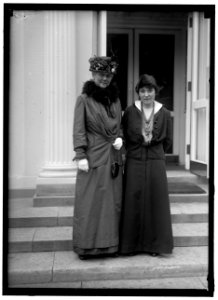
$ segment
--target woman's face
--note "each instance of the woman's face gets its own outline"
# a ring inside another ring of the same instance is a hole
[[[156,93],[155,89],[152,87],[147,87],[145,86],[139,89],[139,99],[145,103],[147,105],[148,105],[152,104],[155,99]]]
[[[93,72],[93,79],[96,85],[102,88],[105,88],[110,85],[111,81],[113,77],[113,74],[109,73],[97,72]]]

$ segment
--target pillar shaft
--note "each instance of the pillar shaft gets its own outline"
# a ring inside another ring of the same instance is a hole
[[[76,51],[75,42],[76,38],[75,33],[75,12],[71,11],[45,11],[44,16],[44,102],[45,126],[44,135],[45,139],[44,143],[45,147],[45,157],[42,170],[37,179],[36,194],[34,198],[34,206],[53,205],[48,201],[48,197],[55,204],[58,198],[61,204],[64,200],[66,196],[72,198],[74,193],[74,186],[76,174],[76,169],[72,161],[73,155],[72,133],[73,125],[73,108],[76,98]]]
[[[72,149],[72,131],[73,101],[75,101],[76,79],[75,73],[76,67],[76,57],[74,44],[75,42],[75,19],[74,12],[62,11],[53,11],[49,12],[45,12],[45,37],[44,41],[45,51],[44,69],[45,83],[44,87],[45,115],[45,162],[40,177],[71,177],[74,173],[72,159],[73,152]]]

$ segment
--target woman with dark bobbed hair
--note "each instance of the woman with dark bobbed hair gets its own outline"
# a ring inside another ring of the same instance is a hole
[[[122,209],[120,237],[120,254],[132,255],[139,253],[148,253],[154,256],[166,253],[172,253],[173,245],[172,228],[169,201],[168,188],[165,163],[165,153],[172,143],[172,129],[170,113],[163,105],[155,100],[159,89],[154,77],[145,73],[140,78],[135,89],[138,95],[138,100],[132,105],[126,109],[123,118],[123,130],[126,149],[126,159],[124,175],[124,199]]]

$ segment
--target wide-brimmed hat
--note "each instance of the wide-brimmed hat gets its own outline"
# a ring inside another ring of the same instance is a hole
[[[93,72],[103,72],[107,73],[116,74],[118,66],[118,62],[113,57],[99,56],[94,56],[89,59],[90,66],[89,70]]]
[[[147,74],[142,74],[144,75],[141,75],[137,84],[136,85],[135,90],[138,94],[139,93],[139,89],[145,86],[153,87],[156,91],[157,94],[159,91],[159,86],[158,86],[155,78],[151,75]]]

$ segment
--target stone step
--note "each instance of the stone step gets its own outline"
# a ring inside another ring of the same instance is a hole
[[[176,289],[182,288],[186,289],[207,289],[208,261],[208,247],[176,247],[171,255],[152,257],[148,255],[142,254],[130,257],[123,256],[116,258],[104,258],[92,259],[84,261],[79,260],[78,256],[72,251],[28,253],[9,253],[8,258],[8,275],[9,287],[44,287],[87,288],[134,288],[143,289],[148,288],[159,289],[163,288]]]
[[[9,228],[26,227],[43,227],[66,226],[72,226],[73,222],[74,206],[58,207],[18,207],[9,212]],[[176,203],[171,203],[171,208],[172,222],[175,223],[208,222],[208,204],[203,202],[181,203]]]
[[[74,196],[34,196],[33,201],[33,206],[36,207],[48,207],[65,206],[70,206],[74,205]]]
[[[168,182],[177,182],[186,181],[194,183],[198,183],[198,176],[194,174],[193,174],[186,170],[182,170],[178,171],[179,170],[175,170],[171,169],[173,170],[167,170],[167,176]]]
[[[21,228],[9,228],[9,252],[32,252],[55,251],[68,251],[72,250],[72,240],[73,226],[59,226],[57,227],[43,227]],[[173,225],[174,246],[208,246],[208,223],[177,223]]]
[[[74,205],[74,196],[61,196],[63,197],[57,196],[39,196],[34,198],[33,205],[35,207],[48,207],[67,206]],[[179,201],[186,202],[206,202],[208,199],[208,194],[206,193],[204,194],[171,194],[169,195],[170,199],[170,202],[181,202]]]
[[[35,289],[44,288],[49,288],[62,289],[61,294],[64,295],[64,290],[68,296],[69,291],[65,289],[76,289],[80,289],[85,291],[85,295],[96,295],[96,289],[98,289],[97,295],[101,295],[101,291],[108,296],[110,295],[110,291],[112,291],[112,295],[115,296],[117,290],[117,295],[121,295],[120,289],[125,289],[125,292],[130,296],[129,292],[132,292],[127,290],[133,289],[133,294],[135,289],[137,289],[136,294],[140,296],[139,288],[145,297],[145,290],[152,289],[156,290],[158,294],[158,289],[167,289],[172,290],[173,288],[175,294],[182,296],[182,289],[187,297],[190,293],[192,297],[195,289],[199,296],[202,290],[208,291],[208,283],[206,275],[202,276],[197,274],[196,276],[186,277],[177,277],[160,278],[134,279],[102,280],[65,282],[53,282],[31,283],[25,283],[11,284],[10,287],[13,288],[31,288]],[[37,290],[35,290],[33,294],[37,295]],[[149,290],[148,293],[150,295]]]
[[[67,226],[65,227],[42,227],[20,228],[9,228],[9,252],[31,252],[52,251],[65,251],[72,250],[72,238],[73,226]]]
[[[182,203],[180,202],[185,203],[200,202],[208,203],[208,193],[204,193],[206,194],[169,194],[169,198],[171,203],[177,202]]]
[[[187,203],[183,202],[176,202],[170,204],[171,213],[172,223],[195,223],[208,222],[208,203],[198,202]]]
[[[53,206],[66,206],[73,205],[74,203],[75,181],[76,180],[72,180],[71,193],[68,195],[62,196],[64,195],[59,195],[53,191],[53,193],[51,196],[51,192],[46,185],[40,187],[40,195],[34,195],[33,200],[33,205],[34,207]],[[167,175],[169,184],[178,182],[179,183],[184,182],[193,183],[199,185],[199,180],[197,175],[193,174],[181,167],[177,167],[177,168],[168,169],[167,171]],[[206,187],[206,191],[205,189],[206,194],[196,194],[196,197],[199,197],[199,201],[203,201],[200,199],[205,199],[206,197],[208,187],[209,186],[205,185]],[[178,198],[176,194],[171,194],[172,201],[174,201]],[[194,193],[190,194],[187,194],[188,198],[190,198]],[[183,195],[183,193],[182,193],[177,195]]]
[[[26,227],[45,227],[68,226],[72,226],[73,222],[74,206],[65,206],[61,207],[36,207],[16,208],[9,212],[9,228]]]

